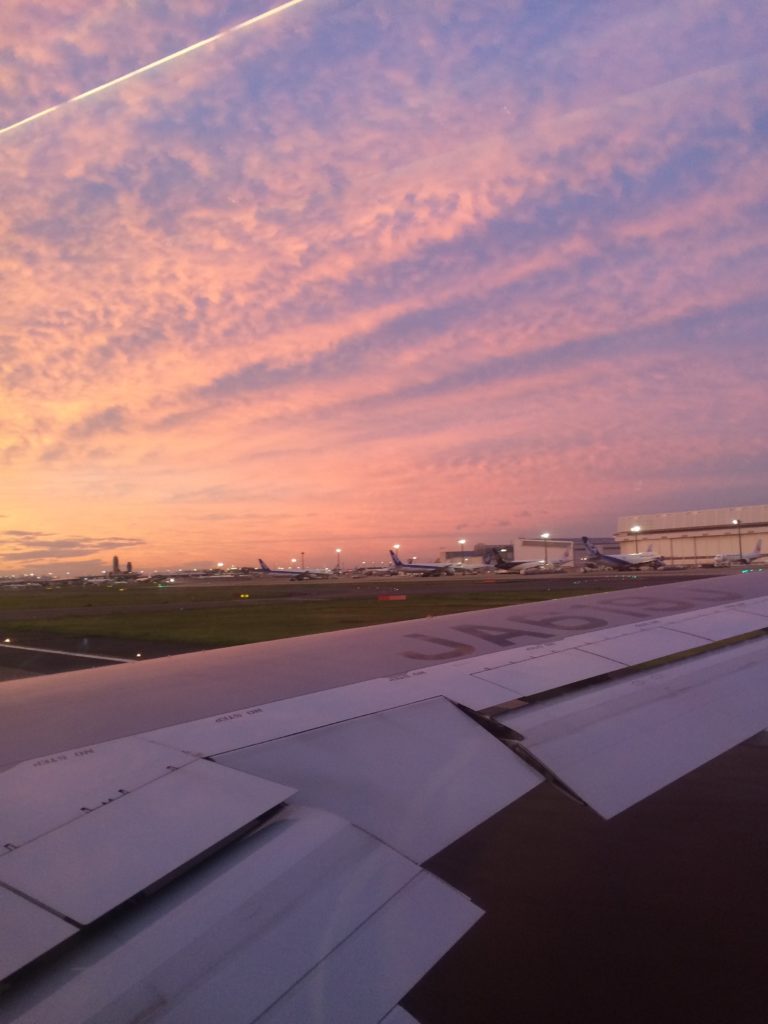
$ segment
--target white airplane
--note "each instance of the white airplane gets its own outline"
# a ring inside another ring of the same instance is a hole
[[[605,565],[618,570],[625,570],[647,566],[656,569],[660,568],[664,562],[664,557],[653,552],[650,546],[645,552],[616,555],[602,553],[587,537],[582,537],[582,541],[591,558]]]
[[[561,557],[555,561],[533,560],[506,560],[498,549],[494,549],[488,564],[494,565],[497,570],[512,573],[518,573],[522,575],[534,573],[558,572],[563,571],[564,567],[571,559],[569,549],[565,548]]]
[[[272,569],[260,558],[258,559],[261,573],[267,576],[283,577],[294,580],[323,579],[335,575],[331,569],[308,568],[304,569],[298,568],[292,570],[286,569]]]
[[[424,576],[453,575],[455,571],[455,567],[450,563],[432,562],[413,562],[403,563],[394,549],[389,551],[394,566],[400,573],[412,573]]]
[[[522,575],[536,573],[553,573],[562,572],[567,564],[572,561],[571,554],[569,548],[564,548],[561,557],[555,560],[543,561],[539,561],[523,565],[520,569],[512,570],[518,572]]]
[[[337,1024],[411,1024],[416,1019],[399,1005],[413,986],[484,913],[481,908],[423,866],[435,854],[502,811],[546,792],[538,812],[550,820],[566,805],[566,820],[610,840],[612,818],[768,726],[767,637],[754,634],[768,628],[768,576],[758,574],[681,583],[479,611],[3,682],[0,688],[0,877],[2,1024],[181,1024]],[[660,846],[681,841],[690,818],[679,825],[666,813]],[[535,894],[538,917],[551,895],[547,878]],[[568,837],[547,833],[558,849],[536,851],[557,860]],[[731,923],[708,942],[739,941]],[[593,908],[589,927],[615,928]],[[506,989],[512,964],[496,949]],[[763,876],[753,881],[753,900],[762,900]],[[712,639],[731,641],[712,652]],[[726,913],[707,918],[712,928]]]
[[[745,554],[733,553],[721,554],[717,554],[713,561],[713,565],[717,567],[724,567],[741,564],[749,565],[754,561],[759,559],[765,557],[762,552],[762,538],[759,538],[756,542],[754,550]]]
[[[537,564],[529,560],[519,560],[507,559],[504,555],[504,550],[497,548],[487,549],[483,557],[485,564],[500,570],[512,571],[523,566]]]

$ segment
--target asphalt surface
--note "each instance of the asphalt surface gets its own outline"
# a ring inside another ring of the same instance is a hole
[[[768,739],[763,735],[726,753],[607,822],[545,783],[436,856],[426,867],[471,897],[487,913],[411,992],[402,1005],[422,1024],[507,1024],[520,1020],[543,1024],[684,1024],[763,1024],[768,1018],[768,974],[765,963],[768,892],[764,874],[768,856]]]

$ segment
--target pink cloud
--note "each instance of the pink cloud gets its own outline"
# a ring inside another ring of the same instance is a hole
[[[267,33],[239,37],[56,115],[2,139],[7,185],[0,270],[13,284],[4,303],[4,448],[14,506],[26,513],[47,480],[63,529],[97,533],[99,515],[125,520],[125,479],[131,480],[131,532],[152,537],[157,554],[179,543],[168,521],[172,494],[198,495],[184,513],[184,532],[203,548],[217,514],[255,544],[262,528],[292,544],[311,526],[318,538],[339,530],[361,538],[393,531],[436,537],[454,521],[494,523],[526,512],[574,524],[574,488],[558,486],[576,473],[580,517],[610,517],[633,487],[639,458],[647,486],[672,490],[691,463],[691,438],[705,439],[715,472],[757,432],[758,387],[743,358],[721,365],[738,310],[761,300],[765,280],[764,227],[753,211],[765,200],[764,157],[753,125],[765,102],[748,53],[747,24],[720,5],[733,60],[717,68],[687,57],[677,36],[651,55],[632,41],[659,30],[662,7],[588,27],[583,56],[574,35],[540,45],[539,96],[505,64],[472,65],[475,47],[493,48],[493,30],[479,13],[445,3],[427,14],[371,11],[389,46],[351,46],[368,13],[357,8],[338,17],[349,52],[342,61],[297,62],[322,26],[313,14]],[[56,77],[108,65],[117,7],[80,22],[83,7],[62,8],[61,38],[77,37],[79,58],[71,66],[43,33],[23,53],[40,95]],[[675,33],[698,25],[712,58],[718,54],[710,18],[683,4],[668,16]],[[134,24],[131,55],[149,53],[156,22]],[[212,10],[201,1],[172,31],[190,33]],[[760,339],[738,326],[744,353],[756,352]],[[526,479],[525,500],[511,493],[516,478]],[[40,16],[15,6],[14,20]]]

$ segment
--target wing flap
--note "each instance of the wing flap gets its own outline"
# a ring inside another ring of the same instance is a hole
[[[634,623],[565,638],[552,644],[530,647],[489,658],[470,659],[459,665],[467,670],[483,661],[485,667],[474,671],[475,678],[494,683],[518,698],[538,696],[563,687],[658,659],[704,647],[711,642],[734,639],[768,628],[768,609],[762,600],[740,602],[739,607],[725,607],[715,610],[701,610],[642,623]]]
[[[160,778],[190,762],[193,758],[176,750],[161,747],[138,737],[134,737],[55,754],[17,765],[0,774],[0,855],[122,797]]]
[[[768,625],[768,614],[763,603],[753,602],[743,602],[740,607],[725,607],[704,612],[688,613],[676,617],[667,623],[670,627],[691,635],[714,641],[764,628]]]
[[[354,1019],[357,1024],[378,1021],[482,913],[471,902],[377,840],[333,815],[294,805],[281,811],[267,826],[203,864],[199,870],[112,920],[109,934],[84,931],[82,944],[70,948],[55,965],[50,994],[42,999],[31,989],[13,993],[17,1024],[113,1024],[117,1021],[153,1020],[161,1024],[205,1024],[222,1019],[237,1024],[272,1018],[311,1021]],[[340,972],[356,977],[355,1017],[337,1017],[330,1011],[346,998],[342,990],[333,990]],[[301,1005],[307,1012],[287,1019],[284,1014],[289,1006]],[[373,982],[367,965],[373,964],[384,983]]]
[[[376,1024],[481,916],[481,911],[455,890],[426,872],[421,872],[407,887],[383,907],[367,926],[355,932],[260,1019],[260,1024],[294,1024],[298,1021],[341,1024]],[[360,964],[376,964],[375,971],[360,971]]]
[[[302,801],[336,813],[375,835],[419,864],[543,781],[541,776],[445,699],[436,698],[222,755],[217,762],[296,788]]]
[[[478,678],[498,683],[508,691],[508,698],[512,696],[521,698],[547,690],[609,673],[623,667],[618,661],[575,648],[571,650],[550,652],[535,656],[530,656],[525,660],[517,660],[510,664],[494,670],[484,670],[478,674]]]
[[[0,885],[0,911],[4,940],[0,945],[0,980],[7,977],[75,934],[78,930],[67,922]]]
[[[768,682],[765,671],[768,640],[758,639],[681,662],[642,672],[622,680],[597,686],[517,711],[502,713],[498,719],[521,735],[521,745],[606,819],[616,814],[768,726]]]
[[[234,834],[246,828],[293,793],[292,789],[207,762],[193,762],[30,842],[0,858],[0,882],[28,896],[74,922],[86,925],[141,891],[157,883]]]
[[[611,659],[623,665],[634,665],[653,659],[665,657],[685,651],[696,645],[690,634],[659,626],[660,627],[645,627],[624,632],[621,636],[608,637],[593,643],[584,643],[582,650]]]

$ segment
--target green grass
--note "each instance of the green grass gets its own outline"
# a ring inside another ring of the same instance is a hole
[[[131,591],[78,595],[77,604],[82,608],[89,603],[93,605],[93,614],[61,615],[68,602],[61,602],[62,592],[32,594],[29,603],[24,595],[24,608],[39,610],[47,608],[55,613],[49,618],[25,618],[17,603],[17,617],[5,618],[2,628],[18,642],[28,635],[58,637],[104,637],[127,640],[161,641],[202,648],[220,647],[493,607],[551,599],[554,593],[545,589],[528,591],[517,600],[508,592],[481,591],[451,594],[409,594],[405,600],[379,601],[375,592],[356,597],[316,600],[279,600],[286,595],[269,594],[269,601],[240,598],[241,593],[254,593],[254,588],[239,587],[217,588],[215,592],[201,588],[173,588],[170,599],[166,590],[139,594]],[[215,609],[196,606],[204,600],[217,602]],[[74,595],[65,595],[71,608]]]

